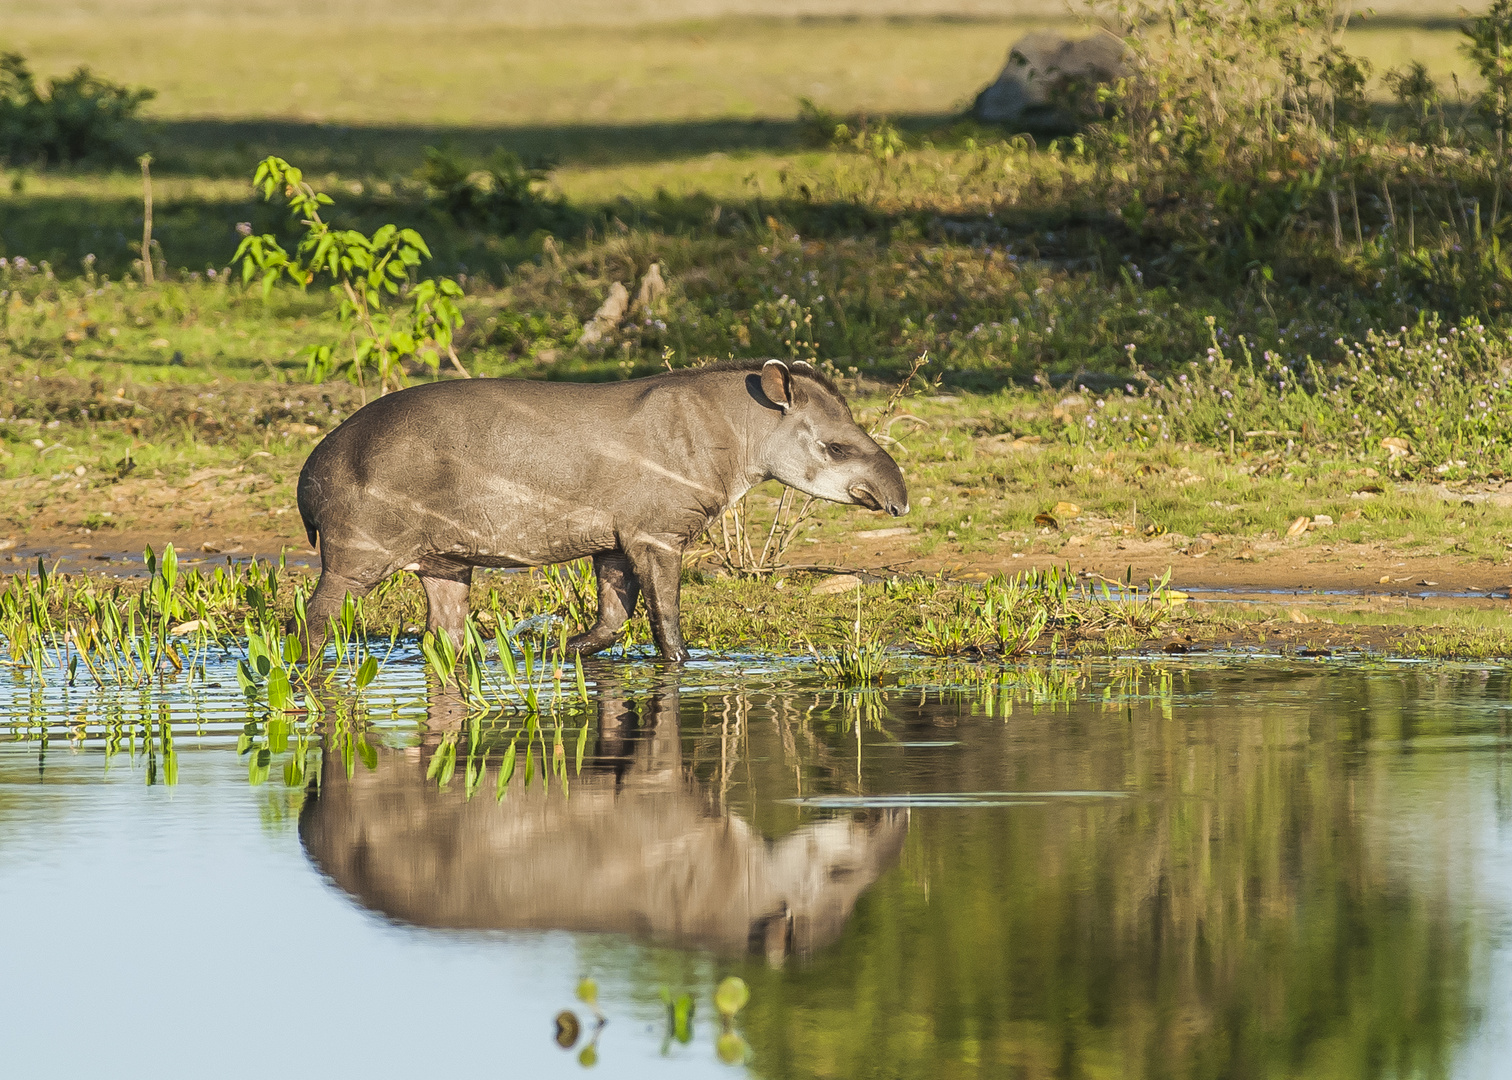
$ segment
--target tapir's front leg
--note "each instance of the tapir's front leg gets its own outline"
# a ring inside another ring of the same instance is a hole
[[[616,551],[594,555],[593,561],[598,587],[598,614],[594,626],[584,633],[567,640],[567,650],[581,654],[591,654],[612,646],[618,639],[621,629],[633,613],[641,591],[640,583],[631,567],[629,559],[622,553]]]
[[[651,630],[659,651],[668,662],[679,663],[686,661],[690,655],[684,643],[680,628],[680,579],[682,563],[682,544],[669,538],[641,535],[625,545],[626,553],[646,599]]]

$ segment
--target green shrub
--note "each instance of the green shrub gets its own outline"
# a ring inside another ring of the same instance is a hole
[[[1138,372],[1143,389],[1133,385],[1094,401],[1075,427],[1086,441],[1097,444],[1150,446],[1165,441],[1221,446],[1230,441],[1258,448],[1280,442],[1306,447],[1311,444],[1373,458],[1384,453],[1383,439],[1403,440],[1389,456],[1396,471],[1415,473],[1430,469],[1439,475],[1505,475],[1512,470],[1512,433],[1504,419],[1512,412],[1512,337],[1472,319],[1446,328],[1434,316],[1424,316],[1417,325],[1392,332],[1370,330],[1358,342],[1339,341],[1344,360],[1325,366],[1308,357],[1288,360],[1273,349],[1254,351],[1242,337],[1237,342],[1240,358],[1230,357],[1216,328],[1206,357],[1160,381]]]
[[[131,156],[136,117],[141,105],[155,96],[155,91],[143,88],[131,89],[96,76],[84,66],[65,77],[51,80],[41,89],[23,57],[15,53],[0,54],[0,156],[9,162],[70,163],[90,158],[107,159]]]
[[[453,347],[454,332],[464,324],[460,306],[464,290],[450,277],[418,279],[419,266],[432,255],[417,231],[387,223],[370,235],[359,230],[334,228],[321,217],[320,208],[334,202],[303,179],[303,172],[279,157],[268,157],[258,165],[252,184],[267,202],[281,196],[304,233],[292,256],[272,234],[254,234],[248,226],[232,260],[241,264],[244,282],[260,276],[265,301],[279,279],[287,278],[302,290],[322,276],[329,282],[329,293],[338,300],[339,344],[316,344],[306,347],[307,375],[317,383],[337,372],[345,372],[366,399],[368,375],[374,377],[380,394],[405,386],[404,361],[422,364],[435,374],[444,353],[462,376],[468,376]]]
[[[545,190],[549,171],[541,164],[527,164],[514,152],[498,149],[481,168],[474,169],[451,151],[427,147],[420,175],[432,203],[459,225],[503,233],[519,232],[551,227],[562,219],[564,207]]]

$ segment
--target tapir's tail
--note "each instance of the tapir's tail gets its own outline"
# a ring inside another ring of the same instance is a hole
[[[319,524],[316,493],[320,485],[310,474],[308,461],[299,476],[296,495],[298,509],[305,527],[308,540],[312,547],[319,550]]]

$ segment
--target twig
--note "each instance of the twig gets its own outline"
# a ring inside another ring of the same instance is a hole
[[[888,398],[868,434],[874,436],[882,427],[883,423],[889,419],[908,390],[921,369],[929,363],[929,350],[924,350],[912,363],[909,370],[894,389]]]
[[[154,283],[154,276],[151,250],[152,242],[152,221],[153,213],[152,190],[150,175],[150,163],[152,159],[150,154],[144,154],[139,159],[143,181],[144,223],[141,251],[144,284],[150,285]]]

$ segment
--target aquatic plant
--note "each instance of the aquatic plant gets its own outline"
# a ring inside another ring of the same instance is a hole
[[[916,650],[935,656],[979,655],[1012,658],[1024,655],[1038,643],[1047,630],[1059,635],[1083,635],[1121,626],[1146,637],[1168,618],[1170,612],[1169,575],[1148,583],[1142,590],[1129,579],[1116,589],[1104,580],[1095,587],[1079,582],[1069,568],[1051,567],[1010,576],[998,575],[978,587],[965,586],[953,595],[947,612],[925,617],[910,639]]]
[[[838,645],[822,651],[810,644],[809,648],[819,671],[825,678],[837,682],[846,689],[856,689],[878,685],[889,666],[889,650],[885,645],[863,632],[861,610],[863,588],[856,588],[856,616],[848,628],[846,636]]]

